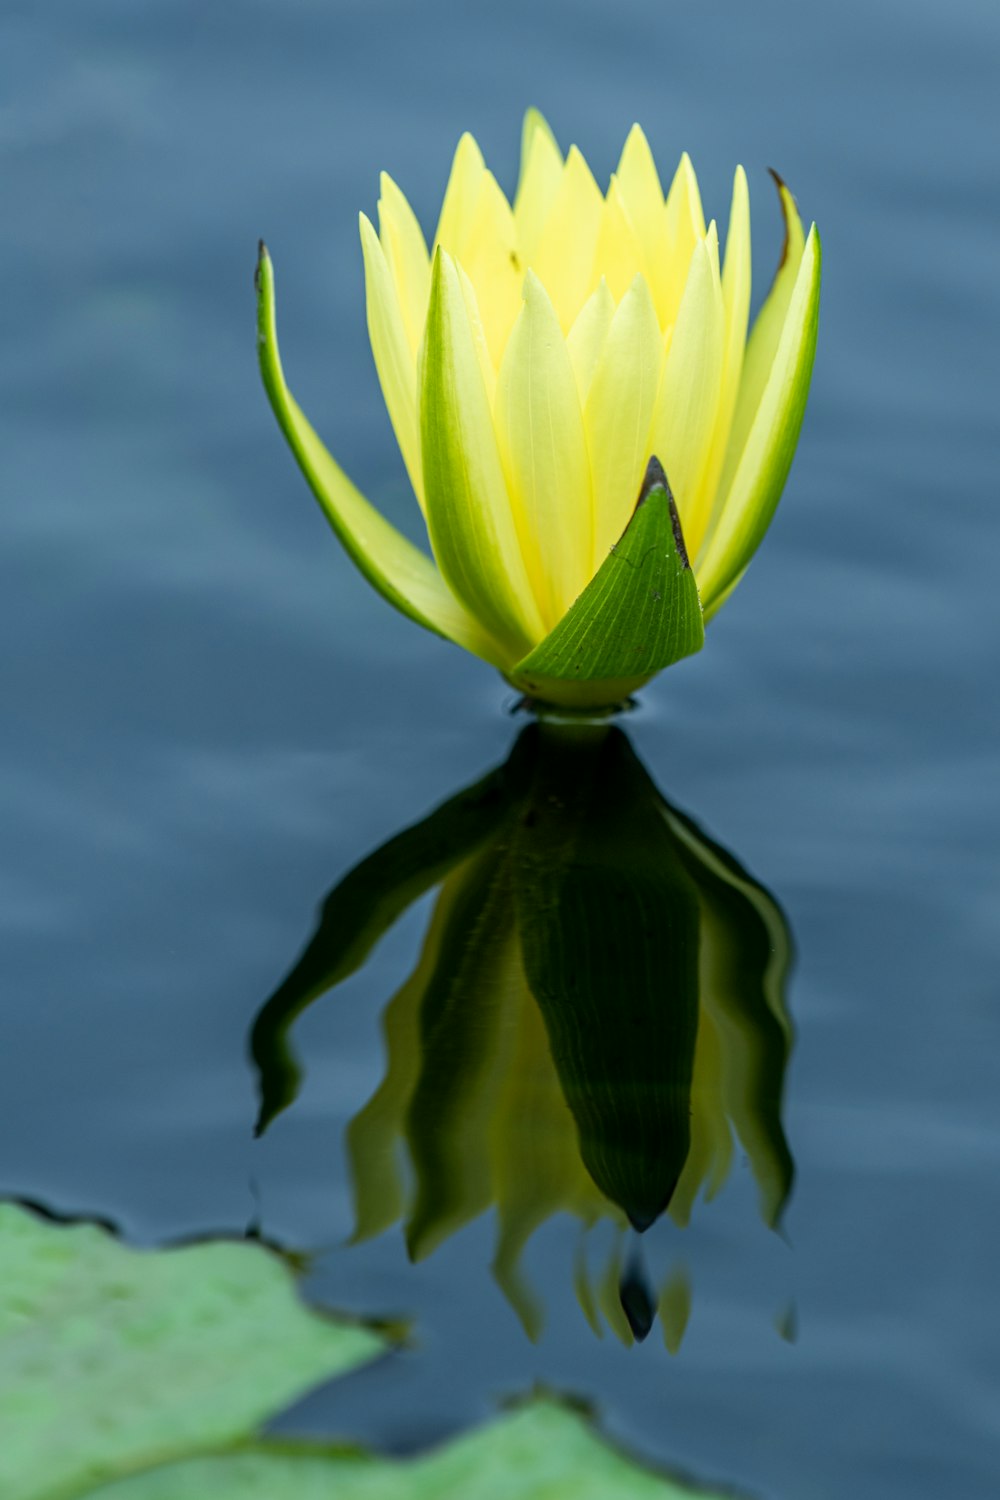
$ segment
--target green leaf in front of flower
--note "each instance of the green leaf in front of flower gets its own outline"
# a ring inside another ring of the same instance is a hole
[[[265,245],[261,241],[256,275],[258,356],[263,383],[273,411],[305,477],[337,537],[361,573],[391,605],[422,626],[458,644],[495,665],[502,665],[504,659],[484,630],[453,596],[431,559],[393,527],[354,486],[320,440],[285,383],[277,339],[273,265]]]
[[[6,1500],[78,1500],[97,1486],[144,1467],[248,1439],[263,1422],[322,1381],[369,1361],[386,1346],[369,1330],[314,1314],[299,1299],[287,1264],[262,1245],[221,1241],[162,1251],[135,1251],[95,1224],[58,1224],[12,1204],[0,1205],[0,1492]]]
[[[92,1500],[238,1500],[436,1500],[609,1500],[714,1500],[710,1493],[640,1464],[602,1438],[579,1410],[546,1396],[503,1414],[498,1420],[412,1458],[371,1458],[313,1444],[270,1441],[245,1449],[166,1466],[101,1490]]]
[[[656,672],[699,650],[704,643],[704,625],[698,589],[685,549],[679,518],[666,478],[656,457],[650,463],[635,511],[629,525],[596,574],[551,633],[509,672],[510,681],[530,698],[569,707],[598,708],[619,704]]]

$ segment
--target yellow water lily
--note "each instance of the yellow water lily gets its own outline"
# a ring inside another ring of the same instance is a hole
[[[265,386],[284,433],[331,524],[360,570],[401,612],[488,661],[530,697],[570,706],[610,705],[704,642],[704,624],[732,592],[766,530],[786,479],[801,426],[815,349],[822,256],[815,225],[805,234],[792,194],[778,181],[786,238],[778,273],[747,340],[751,274],[748,190],[742,167],[736,171],[723,261],[715,221],[706,226],[695,172],[685,154],[665,196],[646,136],[634,125],[605,194],[575,146],[564,157],[542,116],[530,110],[524,124],[520,181],[511,206],[470,134],[459,141],[431,253],[402,190],[383,173],[377,229],[361,215],[369,334],[386,406],[426,525],[433,559],[409,542],[364,499],[323,446],[284,383],[275,333],[273,267],[263,245],[258,270],[259,350]]]

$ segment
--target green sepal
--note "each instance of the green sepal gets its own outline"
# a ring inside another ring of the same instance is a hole
[[[507,674],[512,684],[535,701],[571,708],[604,708],[621,702],[657,672],[700,649],[704,642],[704,621],[696,581],[687,555],[676,507],[662,468],[654,456],[650,462],[631,522],[596,574],[549,635]]]

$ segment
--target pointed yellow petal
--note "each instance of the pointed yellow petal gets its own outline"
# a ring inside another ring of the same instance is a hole
[[[452,255],[458,254],[476,212],[485,166],[481,152],[473,137],[467,132],[462,135],[455,153],[434,243],[440,245]]]
[[[670,248],[667,232],[663,191],[648,142],[641,128],[637,124],[632,127],[622,152],[615,179],[641,255],[641,267],[647,279],[662,324],[666,324],[666,318],[670,279],[669,274]]]
[[[645,263],[641,248],[623,198],[617,179],[613,175],[603,209],[597,247],[596,263],[607,282],[612,297],[616,303],[622,299],[637,274],[645,274]]]
[[[562,176],[563,159],[552,133],[537,114],[530,110],[526,116],[522,144],[522,160],[521,173],[513,209],[517,233],[519,258],[523,267],[530,263],[534,256],[546,221],[552,209]]]
[[[422,378],[421,427],[428,526],[436,559],[452,591],[516,660],[545,633],[520,550],[486,392],[458,271],[450,257],[440,249],[435,256]]]
[[[663,466],[677,502],[689,548],[693,554],[705,520],[697,511],[703,474],[706,470],[719,402],[723,354],[723,309],[718,267],[717,237],[710,232],[699,244],[692,259],[688,280],[664,366],[651,432],[651,449]]]
[[[615,304],[603,276],[597,289],[583,306],[569,333],[567,344],[577,383],[581,406],[585,403],[590,387],[615,311]]]
[[[660,375],[662,339],[649,290],[643,278],[637,276],[615,312],[587,397],[585,419],[593,481],[594,505],[594,572],[621,537],[633,513],[649,455],[650,424]]]
[[[519,178],[516,199],[520,199],[525,182],[530,160],[537,136],[542,136],[561,161],[561,153],[556,137],[544,115],[535,106],[530,106],[525,112],[522,124],[520,166]]]
[[[814,225],[807,239],[773,362],[744,449],[698,573],[707,612],[715,610],[747,565],[770,523],[790,468],[804,414],[815,351],[818,323],[822,248]]]
[[[794,197],[777,174],[773,174],[778,191],[785,228],[785,237],[780,264],[770,291],[756,319],[747,345],[741,373],[741,380],[719,488],[720,498],[724,498],[732,482],[771,371],[801,262],[805,240],[803,228]]]
[[[356,489],[322,444],[284,383],[276,332],[273,265],[262,244],[257,271],[258,309],[258,350],[262,379],[275,416],[309,484],[336,535],[359,570],[378,591],[403,614],[499,667],[507,658],[474,617],[456,600],[433,563],[382,517]]]
[[[455,253],[455,259],[463,266],[476,290],[478,307],[494,367],[498,368],[511,330],[520,310],[523,270],[517,250],[517,235],[512,209],[492,173],[487,171],[482,174],[480,194],[476,211],[465,237]]]
[[[552,299],[564,332],[568,332],[595,283],[595,256],[603,209],[603,197],[583,156],[574,145],[569,151],[552,210],[542,233],[533,267]]]
[[[584,426],[573,367],[555,311],[539,279],[530,271],[526,277],[524,303],[507,347],[497,384],[496,426],[522,551],[547,630],[555,625],[590,579],[593,547],[591,482]]]
[[[415,363],[423,337],[430,286],[430,261],[423,233],[405,196],[387,173],[383,172],[380,180],[379,220],[381,244],[397,291],[405,329]]]
[[[367,319],[370,341],[380,384],[396,437],[415,493],[422,509],[424,508],[422,468],[416,393],[416,362],[405,331],[396,288],[378,237],[368,218],[362,213],[359,218],[365,270]]]
[[[667,197],[664,212],[664,221],[668,252],[665,267],[666,272],[662,295],[662,305],[657,304],[662,327],[675,322],[687,281],[691,259],[697,245],[704,240],[706,228],[697,179],[690,159],[686,152],[682,156]]]
[[[726,455],[742,375],[751,289],[751,251],[748,189],[744,169],[739,166],[735,175],[722,282],[724,325],[724,350],[721,393],[707,472],[703,480],[703,493],[696,506],[698,513],[707,518],[704,535],[710,535],[721,494],[720,480]],[[691,543],[696,550],[700,539],[692,536]]]

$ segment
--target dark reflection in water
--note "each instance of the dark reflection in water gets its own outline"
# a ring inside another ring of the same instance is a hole
[[[326,897],[317,930],[300,959],[259,1013],[250,1038],[260,1084],[259,1132],[295,1100],[302,1075],[288,1036],[297,1015],[363,965],[379,938],[421,894],[439,887],[418,963],[382,1014],[388,1065],[380,1087],[347,1128],[357,1243],[402,1223],[410,1258],[421,1259],[466,1222],[494,1206],[498,1228],[493,1274],[532,1338],[542,1329],[543,1310],[520,1268],[521,1251],[534,1231],[554,1213],[569,1212],[581,1222],[581,1242],[573,1274],[577,1300],[596,1333],[605,1320],[626,1343],[647,1336],[659,1312],[667,1347],[678,1348],[691,1301],[687,1274],[679,1265],[654,1289],[635,1238],[666,1212],[683,1227],[701,1190],[710,1200],[727,1177],[737,1136],[756,1180],[762,1217],[776,1228],[792,1187],[793,1165],[780,1114],[792,1033],[784,997],[792,940],[776,900],[657,790],[622,730],[614,726],[541,722],[526,727],[503,765],[391,840],[355,867]],[[604,1218],[619,1229],[608,1261],[594,1273],[585,1232]]]

